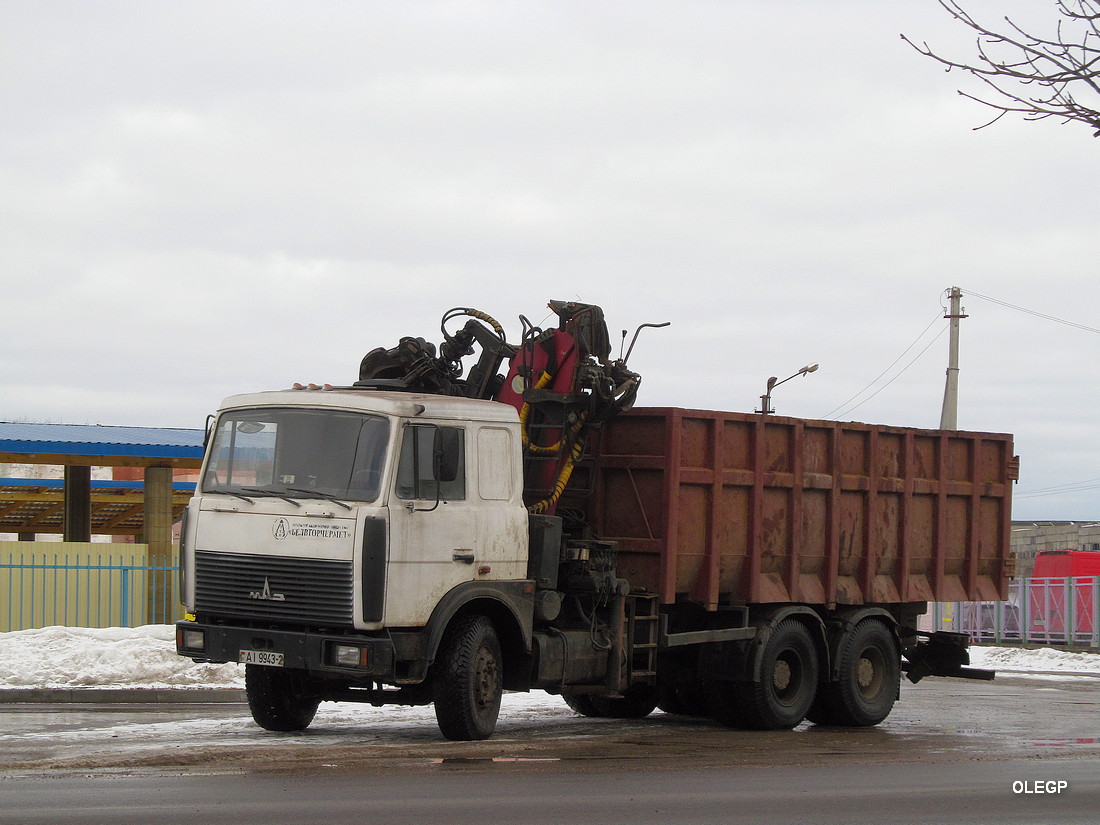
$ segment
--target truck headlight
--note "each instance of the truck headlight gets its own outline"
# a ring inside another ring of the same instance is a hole
[[[348,667],[369,667],[369,647],[340,644],[332,644],[330,651],[330,664]]]
[[[191,629],[177,628],[176,635],[176,644],[178,650],[205,652],[205,635],[203,630]]]

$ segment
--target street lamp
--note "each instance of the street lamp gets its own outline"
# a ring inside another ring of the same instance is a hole
[[[769,378],[767,382],[767,389],[765,394],[761,396],[761,409],[756,412],[766,415],[775,413],[771,406],[771,394],[773,389],[777,386],[799,376],[803,376],[809,373],[817,371],[819,367],[819,363],[812,363],[803,367],[794,374],[782,380],[778,380],[775,376]]]

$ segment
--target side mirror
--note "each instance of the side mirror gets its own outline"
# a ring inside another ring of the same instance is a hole
[[[212,434],[212,430],[215,418],[215,414],[209,414],[206,419],[204,430],[203,444],[204,454],[207,449]]]

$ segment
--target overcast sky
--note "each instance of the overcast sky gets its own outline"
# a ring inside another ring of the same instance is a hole
[[[976,87],[912,51],[899,33],[966,58],[974,40],[932,0],[729,0],[725,2],[68,2],[0,0],[0,278],[6,342],[0,353],[0,420],[200,427],[226,394],[315,382],[350,383],[365,352],[411,334],[438,341],[440,316],[454,305],[482,308],[519,339],[519,313],[548,324],[546,300],[574,299],[603,305],[613,335],[644,322],[672,321],[670,328],[644,331],[630,364],[645,377],[638,404],[753,411],[769,376],[786,377],[812,361],[821,369],[774,390],[778,414],[927,427],[939,424],[948,351],[943,292],[963,288],[959,428],[1014,433],[1023,465],[1014,516],[1025,519],[1100,518],[1098,334],[1028,314],[983,297],[1097,328],[1097,167],[1100,144],[1084,126],[1008,119],[981,131],[989,112],[955,92]],[[1053,29],[1054,0],[972,0],[967,7]],[[1050,495],[1061,484],[1083,489]]]

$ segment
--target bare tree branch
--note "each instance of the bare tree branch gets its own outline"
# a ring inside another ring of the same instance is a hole
[[[957,0],[938,0],[939,4],[956,20],[977,33],[977,57],[969,62],[951,59],[933,51],[926,41],[919,46],[902,33],[901,38],[921,54],[945,66],[947,71],[958,69],[978,78],[987,87],[988,95],[979,95],[959,90],[960,95],[996,110],[999,114],[977,129],[985,128],[1010,112],[1023,114],[1025,120],[1061,119],[1063,123],[1080,122],[1094,129],[1094,137],[1100,136],[1100,26],[1100,0],[1056,0],[1055,7],[1059,16],[1053,37],[1043,37],[1026,31],[1006,16],[1003,30],[997,31],[976,20]]]

